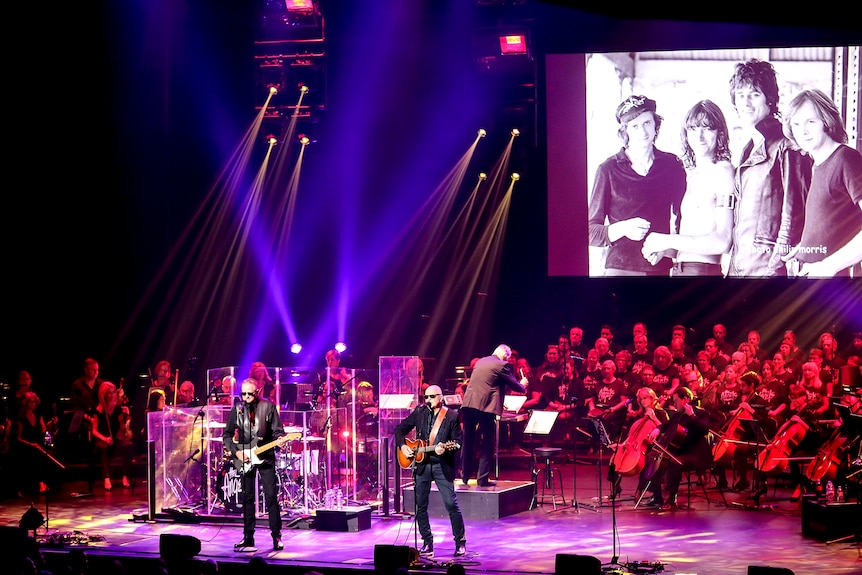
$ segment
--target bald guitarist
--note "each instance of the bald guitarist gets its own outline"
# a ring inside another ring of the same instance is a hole
[[[413,460],[414,488],[417,527],[424,541],[419,554],[426,557],[433,557],[434,545],[428,512],[428,504],[432,480],[436,485],[449,516],[455,545],[454,557],[466,555],[465,528],[454,487],[455,469],[455,454],[460,448],[462,433],[457,413],[448,409],[443,402],[442,390],[439,386],[431,385],[424,391],[424,402],[415,408],[394,430],[395,444],[399,451],[399,459]],[[405,437],[415,428],[416,441],[409,440]]]
[[[236,460],[238,469],[242,472],[242,500],[244,527],[242,540],[233,547],[238,552],[254,552],[255,506],[255,476],[259,474],[262,486],[274,550],[278,551],[284,548],[281,538],[281,515],[277,495],[277,484],[274,449],[285,434],[275,403],[260,397],[260,392],[254,379],[247,379],[242,382],[240,403],[231,409],[223,434],[224,446]]]

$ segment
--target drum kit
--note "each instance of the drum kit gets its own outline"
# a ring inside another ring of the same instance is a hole
[[[322,494],[324,490],[323,470],[321,466],[325,464],[321,453],[325,451],[325,438],[302,434],[303,437],[288,442],[285,447],[277,451],[275,463],[278,488],[278,498],[282,511],[286,511],[319,507],[322,503]],[[242,475],[236,468],[229,453],[224,450],[215,483],[215,491],[213,501],[227,513],[233,514],[242,512]],[[303,427],[286,426],[284,430],[286,434],[303,433]],[[208,439],[212,441],[221,441],[221,437]],[[306,503],[306,489],[308,498]]]
[[[324,483],[321,466],[325,464],[321,457],[321,452],[325,450],[325,437],[306,436],[289,443],[287,447],[276,453],[276,475],[278,483],[279,502],[282,510],[299,509],[319,507],[324,489]],[[306,504],[306,494],[309,498]]]

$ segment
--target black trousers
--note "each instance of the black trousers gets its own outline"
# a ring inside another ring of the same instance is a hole
[[[264,502],[268,517],[270,530],[273,537],[281,537],[282,520],[281,519],[280,508],[277,497],[277,481],[275,469],[273,463],[263,463],[256,466],[256,472],[253,470],[245,474],[242,479],[243,491],[242,497],[243,507],[243,519],[244,527],[243,534],[245,543],[253,543],[256,520],[255,507],[257,496],[255,488],[255,477],[259,475],[264,497]]]
[[[484,412],[473,408],[462,408],[461,412],[464,426],[463,431],[463,438],[461,476],[465,483],[477,468],[476,461],[476,452],[478,447],[478,470],[476,471],[477,483],[488,482],[490,473],[493,467],[496,435],[496,414]]]

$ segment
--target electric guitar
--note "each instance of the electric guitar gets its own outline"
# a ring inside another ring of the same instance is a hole
[[[404,441],[408,447],[412,448],[414,452],[412,457],[406,457],[399,448],[397,451],[399,465],[404,469],[408,469],[415,465],[424,461],[426,453],[434,452],[438,444],[428,445],[426,440],[412,440],[408,438]],[[449,441],[441,444],[447,451],[459,449],[460,445],[454,441]]]
[[[279,438],[268,443],[261,445],[255,440],[248,444],[240,444],[237,453],[244,452],[249,453],[249,460],[245,462],[238,457],[234,457],[234,465],[237,471],[244,474],[252,470],[254,466],[259,465],[262,461],[259,456],[269,450],[277,446],[280,447],[289,441],[301,438],[302,432],[294,432],[292,433],[287,433]]]

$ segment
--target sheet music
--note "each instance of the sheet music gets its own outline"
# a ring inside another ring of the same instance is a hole
[[[524,433],[545,435],[549,434],[559,414],[557,411],[546,411],[534,410],[531,414],[530,418],[525,428]]]
[[[527,397],[526,396],[510,395],[505,395],[503,401],[503,407],[505,412],[516,413],[520,411],[526,401]]]

